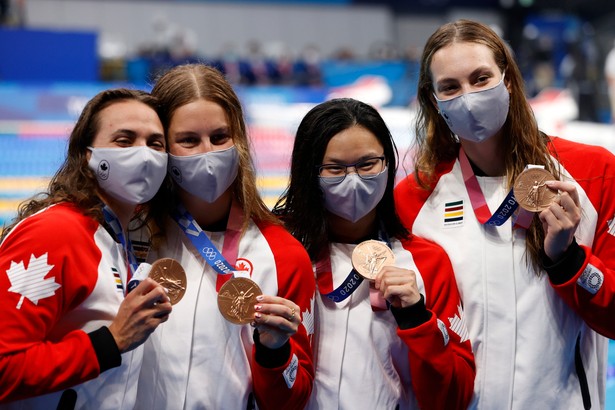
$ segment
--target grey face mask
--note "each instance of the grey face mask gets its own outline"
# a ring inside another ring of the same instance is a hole
[[[467,93],[448,100],[442,100],[436,99],[440,114],[446,121],[451,131],[460,138],[474,142],[481,142],[495,135],[502,127],[508,116],[510,96],[504,82],[504,75],[501,80],[495,87],[485,90]]]
[[[235,146],[226,149],[188,156],[176,156],[169,153],[169,173],[176,183],[183,189],[209,203],[213,202],[220,197],[233,182],[238,174],[239,156],[238,152]]]
[[[95,173],[100,188],[115,199],[133,205],[145,203],[154,197],[162,183],[166,174],[168,155],[145,146],[138,147],[116,148],[97,148],[89,147],[91,155],[88,165]]]
[[[363,179],[357,173],[348,174],[341,182],[335,183],[327,182],[328,177],[320,177],[320,187],[324,193],[325,201],[325,208],[330,212],[354,223],[366,215],[376,207],[384,195],[386,188],[388,176],[387,167],[385,167],[383,171],[372,178],[368,179]]]

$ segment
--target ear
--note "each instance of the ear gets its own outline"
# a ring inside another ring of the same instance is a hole
[[[429,97],[431,102],[435,109],[439,114],[440,111],[437,102],[433,94],[434,93],[430,93]]]

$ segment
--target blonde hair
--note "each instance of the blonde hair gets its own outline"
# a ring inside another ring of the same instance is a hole
[[[164,128],[167,133],[172,116],[178,108],[196,100],[202,99],[213,102],[221,106],[225,112],[228,120],[233,141],[239,154],[239,171],[233,186],[233,196],[240,204],[244,212],[244,231],[251,218],[257,221],[279,222],[264,203],[258,192],[256,184],[255,170],[251,154],[251,149],[240,101],[230,84],[218,70],[203,64],[187,64],[172,68],[160,77],[153,88],[152,93],[160,102],[161,106],[160,113]],[[167,207],[166,213],[173,211]],[[166,201],[167,205],[173,201]]]

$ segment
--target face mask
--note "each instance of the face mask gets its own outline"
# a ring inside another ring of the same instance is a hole
[[[209,203],[213,202],[217,199],[225,192],[235,179],[238,173],[239,155],[235,145],[227,149],[209,152],[202,154],[187,156],[176,156],[169,153],[169,173],[178,185],[183,189]]]
[[[349,174],[339,183],[327,183],[327,177],[320,177],[320,187],[324,193],[325,201],[325,208],[330,212],[354,223],[366,215],[376,207],[384,195],[386,188],[388,176],[387,167],[374,177],[369,179],[363,179],[357,173]]]
[[[91,156],[87,166],[95,172],[99,187],[106,193],[118,200],[133,205],[145,203],[154,197],[165,177],[167,166],[167,154],[144,146],[137,147],[117,148],[97,148],[89,147]]]
[[[501,128],[505,122],[508,115],[509,105],[509,94],[503,81],[504,75],[501,81],[494,87],[490,89],[467,93],[448,100],[440,100],[436,98],[440,114],[446,121],[451,131],[460,138],[474,142],[481,142],[495,135]]]

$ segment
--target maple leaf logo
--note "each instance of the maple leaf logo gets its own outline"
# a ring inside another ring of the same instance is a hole
[[[450,325],[450,329],[457,334],[460,338],[460,342],[462,343],[469,339],[469,334],[465,318],[463,307],[459,303],[458,308],[458,314],[455,314],[452,318],[450,317],[448,318]]]
[[[11,260],[11,267],[6,272],[10,281],[12,286],[7,290],[22,295],[16,307],[20,309],[25,297],[37,306],[39,300],[52,296],[61,285],[55,282],[55,277],[44,279],[54,266],[48,264],[48,254],[46,253],[38,258],[31,254],[27,269],[21,260],[18,264]]]
[[[303,312],[302,313],[302,323],[306,330],[309,337],[314,333],[314,308],[315,298],[313,297],[310,301],[310,307]]]

